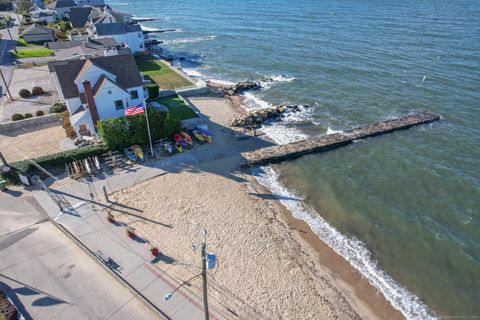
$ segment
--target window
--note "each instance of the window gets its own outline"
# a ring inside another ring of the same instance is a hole
[[[79,131],[83,132],[86,131],[87,131],[87,125],[85,124],[80,124],[79,127]]]
[[[112,93],[112,91],[110,90],[108,90],[108,94],[111,95]]]
[[[142,38],[142,33],[138,33],[138,38]]]
[[[143,44],[140,44],[139,47],[142,48],[143,48]]]
[[[115,109],[118,110],[123,109],[124,106],[123,101],[124,100],[117,100],[113,103],[115,103]]]
[[[131,100],[132,99],[138,99],[139,97],[138,91],[137,90],[134,90],[130,91]]]

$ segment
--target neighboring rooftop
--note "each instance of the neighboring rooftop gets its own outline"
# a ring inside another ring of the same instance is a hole
[[[39,24],[35,23],[26,28],[22,33],[21,36],[26,35],[39,35],[52,34],[52,30],[43,26]]]
[[[75,80],[86,64],[91,64],[116,76],[116,84],[125,89],[143,85],[143,79],[136,65],[133,55],[132,54],[93,58],[80,60],[57,61],[48,63],[49,71],[52,73],[56,73],[65,99],[79,97],[79,90],[74,82]]]
[[[50,9],[64,8],[75,7],[77,6],[75,2],[72,0],[58,0],[56,1],[51,3],[45,6]]]
[[[72,41],[67,41],[51,42],[47,43],[47,46],[55,51],[56,60],[61,60],[76,59],[97,57],[106,55],[106,53],[110,53],[110,55],[132,54],[131,50],[123,45],[117,43],[114,38],[103,38],[101,39],[90,39],[87,41],[80,40]]]
[[[87,41],[83,40],[66,41],[62,41],[50,42],[46,43],[47,47],[52,50],[57,50],[68,49],[76,47],[81,46],[87,47],[95,49],[102,49],[106,47],[115,47],[119,45],[114,38],[100,38],[98,39],[88,39]]]
[[[132,32],[142,32],[141,26],[138,24],[127,24],[120,22],[118,23],[114,23],[98,24],[95,26],[97,34],[101,36],[111,35],[124,34]]]
[[[70,21],[71,24],[73,28],[83,28],[87,22],[91,13],[94,9],[91,7],[75,7],[70,9],[69,17]]]

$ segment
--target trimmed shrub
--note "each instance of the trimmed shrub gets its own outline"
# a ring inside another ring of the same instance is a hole
[[[21,114],[16,113],[14,114],[13,114],[11,118],[12,118],[12,121],[17,121],[25,119],[23,118],[25,117]]]
[[[70,119],[70,115],[68,111],[65,111],[60,114],[60,118],[62,119],[63,123],[62,127],[65,129],[66,136],[69,138],[75,138],[77,135],[74,129],[71,124]]]
[[[104,142],[111,150],[121,150],[128,146],[135,144],[143,145],[148,143],[148,133],[147,129],[146,118],[143,114],[121,118],[109,119],[98,122],[98,131]],[[152,139],[154,141],[171,136],[175,132],[181,130],[181,122],[178,118],[172,117],[170,113],[160,111],[152,107],[148,107],[148,113]]]
[[[153,99],[158,97],[159,93],[159,86],[156,84],[149,84],[145,86],[147,89],[149,97],[149,99]]]
[[[25,89],[21,89],[19,92],[20,97],[25,98],[27,98],[31,96],[31,92],[29,90]]]
[[[35,86],[37,87],[33,87],[32,90],[32,95],[40,95],[44,93],[44,91],[42,87]]]
[[[36,111],[35,115],[38,117],[44,116],[45,115],[44,111],[40,110]]]
[[[33,115],[30,113],[25,113],[24,116],[25,119],[32,118],[33,118]]]
[[[50,109],[50,113],[61,113],[67,110],[66,106],[64,104],[56,102]]]

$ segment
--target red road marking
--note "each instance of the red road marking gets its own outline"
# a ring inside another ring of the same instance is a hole
[[[163,282],[173,290],[178,286],[174,284],[167,279],[163,276],[156,270],[149,265],[146,264],[145,267],[159,279]],[[180,289],[175,292],[183,296],[184,298],[196,307],[203,312],[204,312],[204,307],[199,303],[192,298],[186,293]],[[220,320],[218,318],[209,311],[209,315],[211,319],[218,320]]]

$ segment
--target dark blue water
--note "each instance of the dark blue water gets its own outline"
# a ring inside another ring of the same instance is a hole
[[[283,103],[308,104],[314,107],[291,116],[283,123],[263,128],[269,135],[280,143],[345,129],[421,110],[437,112],[445,118],[443,122],[356,143],[346,148],[264,169],[259,178],[277,193],[292,193],[303,199],[302,204],[286,203],[297,216],[308,221],[316,233],[361,271],[394,305],[410,318],[426,318],[433,312],[437,316],[480,316],[480,310],[480,109],[480,1],[467,0],[395,1],[351,0],[249,1],[135,0],[124,2],[118,0],[110,2],[115,8],[145,17],[157,17],[159,21],[144,23],[149,27],[178,28],[179,32],[158,35],[165,42],[164,48],[175,55],[189,58],[183,65],[191,73],[231,81],[272,77],[277,81],[260,92],[247,95],[246,106],[253,108]]]

